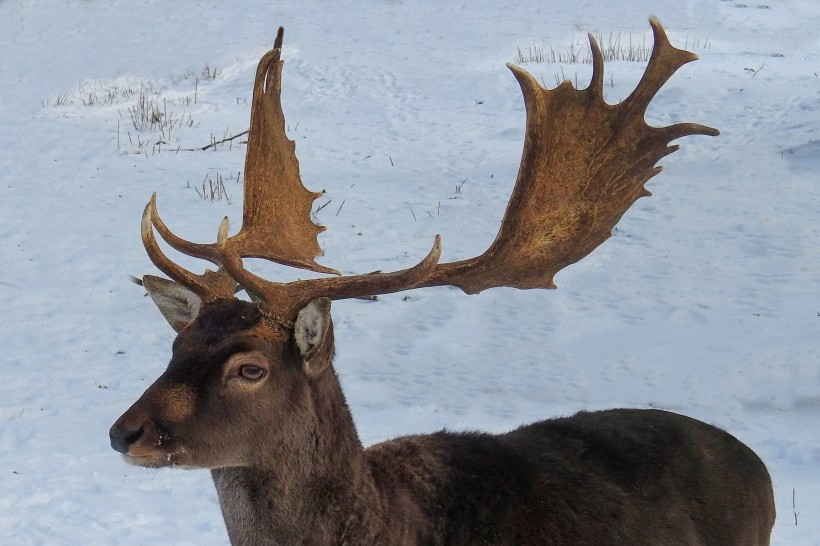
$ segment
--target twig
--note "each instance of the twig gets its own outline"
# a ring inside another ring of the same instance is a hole
[[[185,151],[195,151],[200,150],[204,151],[215,146],[226,142],[231,141],[241,136],[249,134],[249,129],[242,132],[232,136],[224,138],[221,140],[212,142],[209,144],[197,149],[191,149]]]
[[[181,151],[191,152],[196,151],[205,151],[226,142],[232,141],[240,137],[249,134],[249,129],[232,136],[223,138],[222,140],[216,141],[212,134],[210,143],[201,147],[191,148],[184,148],[178,147],[176,150],[177,153]],[[129,135],[130,138],[130,132]]]

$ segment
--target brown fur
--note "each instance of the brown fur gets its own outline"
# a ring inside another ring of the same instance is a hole
[[[150,454],[128,461],[145,466],[183,465],[210,468],[232,545],[380,545],[597,545],[767,545],[775,515],[771,483],[764,465],[752,451],[726,432],[687,417],[656,410],[615,409],[538,422],[501,435],[441,432],[430,435],[403,437],[363,449],[333,367],[333,333],[331,325],[308,368],[291,333],[268,326],[253,304],[236,300],[221,300],[205,305],[198,318],[178,335],[168,369],[111,428],[112,446],[131,455]],[[270,372],[265,380],[253,384],[224,377],[223,363],[238,352],[263,355]],[[193,412],[180,422],[182,412],[168,407],[169,393],[183,393]]]

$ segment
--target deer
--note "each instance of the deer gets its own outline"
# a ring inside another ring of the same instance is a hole
[[[580,91],[567,81],[548,91],[527,70],[508,65],[522,89],[526,112],[525,141],[519,172],[496,239],[481,256],[440,264],[441,240],[437,235],[429,254],[407,270],[346,276],[315,261],[322,253],[317,236],[325,229],[311,220],[311,206],[320,194],[306,189],[301,180],[294,142],[287,138],[281,100],[283,28],[278,30],[273,49],[262,56],[256,71],[247,144],[242,227],[231,237],[227,218],[222,220],[215,243],[195,243],[176,236],[159,217],[155,192],[142,213],[141,236],[149,258],[168,278],[145,274],[142,284],[176,334],[168,368],[110,428],[110,444],[128,464],[151,468],[170,467],[210,469],[231,545],[397,546],[412,545],[768,545],[776,514],[771,481],[763,461],[749,448],[727,432],[699,420],[659,409],[615,409],[587,412],[532,423],[503,434],[446,431],[400,437],[363,447],[335,369],[331,301],[447,285],[471,295],[498,286],[554,289],[553,275],[604,243],[623,214],[638,198],[650,195],[643,185],[661,170],[656,162],[679,148],[670,141],[694,134],[717,136],[718,130],[691,122],[652,128],[643,119],[649,103],[675,71],[698,56],[672,46],[661,24],[653,18],[654,51],[634,92],[616,106],[603,101],[603,54],[592,35],[593,73],[589,87]],[[244,268],[244,258],[256,258],[327,275],[288,282],[269,281]],[[194,273],[175,263],[160,249],[155,232],[175,251],[211,262],[217,269]],[[254,297],[236,296],[242,289]]]

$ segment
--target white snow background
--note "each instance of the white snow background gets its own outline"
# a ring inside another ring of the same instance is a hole
[[[452,429],[504,431],[534,420],[608,407],[667,408],[722,427],[756,450],[773,477],[778,513],[773,545],[820,545],[820,287],[820,4],[803,0],[715,0],[587,2],[391,0],[329,1],[7,0],[0,2],[0,482],[0,545],[227,544],[211,476],[206,471],[146,470],[127,466],[109,446],[108,427],[166,367],[174,334],[128,274],[156,273],[139,239],[139,215],[154,190],[167,225],[186,238],[211,243],[223,214],[240,224],[244,148],[239,139],[208,151],[178,152],[246,129],[255,63],[271,45],[278,25],[285,25],[283,103],[307,188],[326,191],[316,216],[329,230],[320,237],[324,264],[351,274],[404,268],[424,256],[440,232],[445,262],[473,256],[485,250],[495,235],[517,171],[526,120],[519,88],[504,64],[532,47],[563,54],[585,48],[587,31],[640,48],[652,45],[648,16],[658,16],[675,46],[691,48],[701,59],[682,68],[660,92],[647,113],[652,125],[692,121],[720,128],[722,136],[681,138],[681,150],[659,162],[666,169],[648,185],[655,196],[639,200],[600,249],[557,275],[558,291],[493,289],[472,297],[447,287],[334,303],[338,372],[365,444],[407,433]],[[163,107],[164,120],[183,123],[169,134],[136,130],[129,114],[141,90]],[[606,99],[617,103],[632,91],[646,64],[621,60],[606,63]],[[523,66],[552,87],[565,76],[585,88],[592,66],[584,63],[530,63]],[[203,180],[222,178],[231,202],[199,198]],[[256,271],[290,281],[303,273],[251,262]]]

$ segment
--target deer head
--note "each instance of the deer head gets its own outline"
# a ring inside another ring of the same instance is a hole
[[[174,235],[158,215],[155,195],[149,202],[142,217],[142,238],[151,261],[174,281],[145,275],[144,286],[177,333],[169,368],[111,428],[112,447],[124,454],[129,462],[146,466],[184,465],[213,468],[251,465],[270,454],[254,453],[257,435],[273,433],[302,450],[309,446],[316,391],[332,373],[333,339],[329,301],[437,285],[454,285],[471,294],[491,287],[554,288],[553,277],[560,270],[584,257],[607,239],[618,220],[638,198],[649,195],[643,184],[661,170],[656,161],[678,149],[669,141],[692,134],[717,135],[718,130],[688,122],[667,127],[649,127],[643,119],[648,104],[674,72],[697,56],[672,47],[658,21],[651,19],[655,45],[647,68],[635,91],[619,105],[609,105],[603,99],[603,57],[592,35],[593,75],[589,88],[576,91],[568,81],[547,91],[527,71],[510,66],[522,89],[527,113],[527,127],[520,170],[497,237],[488,250],[476,258],[440,264],[441,243],[438,235],[429,254],[412,268],[391,273],[345,276],[314,261],[322,253],[316,238],[323,229],[310,220],[310,208],[319,194],[308,191],[301,182],[294,143],[287,138],[280,99],[282,28],[278,33],[273,50],[263,56],[256,72],[246,159],[242,229],[231,238],[224,218],[214,244],[193,244]],[[262,279],[244,268],[242,259],[253,257],[335,276],[284,283]],[[162,253],[154,236],[155,230],[173,249],[212,262],[218,269],[197,275],[180,267]],[[260,299],[257,304],[236,299],[233,295],[242,287]]]
[[[257,305],[236,299],[224,298],[208,303],[201,312],[190,313],[173,346],[173,357],[165,372],[111,429],[112,444],[130,463],[153,467],[173,465],[213,468],[271,463],[285,459],[286,453],[259,452],[258,436],[273,432],[290,443],[301,444],[310,441],[311,430],[307,423],[311,410],[310,390],[314,381],[327,370],[333,355],[333,337],[330,319],[330,300],[318,298],[304,306],[297,315],[292,330],[281,327],[264,316]],[[149,288],[155,298],[168,298],[167,310],[176,306],[177,327],[181,326],[182,315],[201,306],[197,294],[170,283]]]

